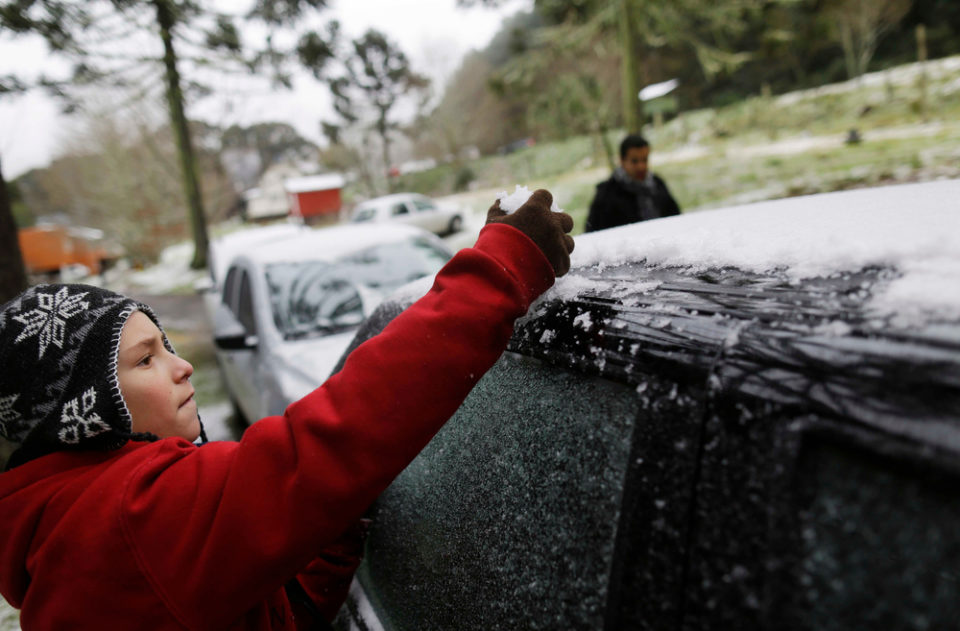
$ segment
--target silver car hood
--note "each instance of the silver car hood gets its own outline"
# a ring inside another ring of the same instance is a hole
[[[289,403],[301,398],[322,384],[328,377],[355,334],[355,329],[322,337],[290,341],[277,345],[274,355],[276,360],[276,372],[275,377]]]

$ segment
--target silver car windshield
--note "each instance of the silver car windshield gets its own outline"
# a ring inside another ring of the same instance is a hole
[[[275,263],[266,266],[265,271],[273,318],[278,331],[287,339],[320,336],[347,330],[358,326],[364,319],[362,292],[366,294],[375,293],[382,297],[406,283],[437,272],[449,258],[447,254],[422,238],[378,245],[349,255],[333,262],[309,261]]]

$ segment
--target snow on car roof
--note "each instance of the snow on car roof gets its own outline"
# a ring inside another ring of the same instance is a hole
[[[755,272],[778,272],[793,280],[859,270],[873,265],[893,268],[902,275],[872,299],[871,306],[881,312],[908,316],[913,322],[934,318],[960,319],[960,180],[945,180],[805,196],[691,213],[578,236],[571,260],[573,267],[608,266],[641,261],[654,265],[687,266],[698,269],[732,267]],[[574,274],[559,280],[554,292],[575,293],[583,284]]]
[[[212,272],[216,283],[220,284],[225,276],[228,266],[236,256],[260,244],[288,239],[296,235],[309,232],[310,228],[298,223],[279,223],[273,225],[253,227],[236,231],[213,240],[210,247]]]
[[[332,261],[346,254],[379,244],[407,239],[425,234],[422,230],[409,226],[390,224],[364,224],[360,225],[344,225],[312,230],[306,233],[281,240],[260,245],[244,254],[251,260],[260,264],[306,261]]]

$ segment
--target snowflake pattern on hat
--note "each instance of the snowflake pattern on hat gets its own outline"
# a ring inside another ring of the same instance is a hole
[[[67,320],[89,308],[89,303],[82,301],[87,292],[70,295],[67,287],[62,287],[54,294],[37,293],[37,307],[30,311],[13,316],[13,320],[25,325],[23,330],[14,342],[19,343],[36,335],[39,343],[39,358],[42,358],[51,343],[62,350],[67,323]]]
[[[79,397],[69,401],[63,406],[60,420],[62,427],[57,435],[66,444],[77,444],[81,438],[88,438],[106,432],[111,429],[94,410],[97,400],[95,388],[90,388]]]
[[[21,440],[29,428],[29,425],[24,423],[21,414],[12,407],[19,397],[18,393],[4,397],[0,397],[0,436],[8,437],[11,440],[17,441]]]
[[[174,352],[155,315],[148,306],[112,291],[90,285],[35,285],[0,307],[0,434],[19,444],[8,466],[18,466],[33,459],[61,450],[110,450],[119,448],[130,440],[147,441],[157,440],[156,435],[133,431],[132,419],[119,385],[118,366],[119,343],[124,326],[131,313],[139,311],[148,316],[162,333],[164,347]]]

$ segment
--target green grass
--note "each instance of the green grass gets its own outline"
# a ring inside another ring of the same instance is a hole
[[[653,167],[666,181],[685,212],[768,199],[943,177],[960,177],[960,125],[953,125],[934,135],[887,139],[871,139],[871,132],[865,132],[863,143],[848,146],[839,138],[833,139],[833,146],[777,155],[737,155],[738,145],[729,144],[703,157],[658,165],[656,150],[652,155]],[[582,232],[587,210],[597,183],[608,176],[607,169],[601,168],[577,169],[545,177],[512,181],[532,188],[546,188],[552,191],[559,205],[575,218],[574,235]],[[511,184],[503,184],[456,197],[456,201],[472,208],[475,213],[482,213],[493,200],[499,188],[509,188]]]
[[[839,144],[835,147],[785,155],[735,159],[719,156],[682,163],[667,164],[657,169],[670,185],[681,206],[687,209],[718,206],[743,201],[841,190],[854,187],[913,181],[935,177],[960,177],[960,126],[940,136],[871,141],[866,133],[864,142],[857,145]]]
[[[653,169],[664,177],[683,209],[689,210],[778,197],[940,177],[960,177],[957,148],[960,144],[960,109],[960,79],[949,65],[957,60],[946,59],[928,65],[927,97],[922,108],[919,78],[907,75],[911,67],[896,68],[888,75],[874,75],[861,82],[841,84],[780,96],[748,98],[725,107],[685,112],[658,128],[645,127],[644,134],[651,140]],[[486,195],[474,203],[478,212],[492,201],[492,192],[520,184],[533,188],[546,187],[553,191],[559,203],[574,216],[579,232],[596,183],[608,176],[608,164],[598,138],[580,135],[560,142],[538,144],[505,156],[486,156],[464,165],[475,175],[471,188]],[[457,166],[444,165],[402,177],[399,187],[433,196],[454,194]],[[802,140],[822,136],[831,146],[790,152],[789,148],[777,155],[745,155],[744,148]],[[658,157],[691,145],[707,151],[706,157],[658,163]],[[860,145],[843,145],[842,137],[855,126],[865,138]],[[615,147],[622,135],[622,129],[608,134]],[[942,125],[934,134],[923,126]],[[894,131],[904,137],[889,137]]]

